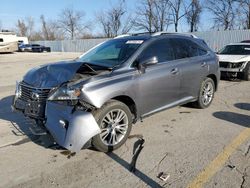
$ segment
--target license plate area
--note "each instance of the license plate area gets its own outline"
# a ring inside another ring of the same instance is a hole
[[[40,103],[35,101],[28,101],[25,107],[24,113],[29,116],[38,117],[43,118],[44,117],[45,109],[45,104]]]

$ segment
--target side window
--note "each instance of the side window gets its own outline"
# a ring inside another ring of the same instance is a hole
[[[0,38],[0,42],[4,42],[3,38]]]
[[[199,55],[201,56],[207,54],[207,51],[199,48],[198,51],[199,49]]]
[[[174,47],[175,51],[176,59],[180,59],[184,58],[200,56],[204,55],[208,52],[197,45],[197,44],[191,41],[186,39],[176,38],[177,39],[173,39]]]
[[[142,61],[149,59],[155,56],[156,57],[158,58],[159,63],[162,62],[174,60],[174,54],[173,49],[171,45],[169,40],[167,39],[163,39],[155,41],[148,46],[141,54],[139,59]]]
[[[208,52],[200,47],[200,46],[193,42],[189,40],[186,40],[189,48],[188,53],[189,51],[189,56],[192,57],[205,55],[205,54]]]
[[[177,38],[173,39],[171,39],[173,43],[173,47],[175,52],[175,59],[181,59],[189,57],[188,48],[188,46],[186,42],[185,41],[185,40]]]

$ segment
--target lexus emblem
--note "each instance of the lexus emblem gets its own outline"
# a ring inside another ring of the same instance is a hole
[[[39,98],[39,94],[35,92],[32,92],[31,94],[31,98],[34,100],[38,100]]]

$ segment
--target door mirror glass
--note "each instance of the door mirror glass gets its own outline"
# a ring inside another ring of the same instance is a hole
[[[147,59],[142,61],[143,62],[140,62],[141,65],[145,65],[145,66],[149,65],[153,65],[158,63],[158,58],[155,56],[152,57]]]
[[[155,55],[154,57],[152,57],[148,59],[142,61],[138,60],[136,62],[138,70],[142,73],[145,73],[145,70],[147,66],[156,64],[158,63],[158,59]]]

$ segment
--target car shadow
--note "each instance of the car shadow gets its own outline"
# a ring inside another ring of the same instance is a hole
[[[134,175],[150,187],[160,188],[163,187],[151,178],[138,169],[136,168],[135,172],[133,172]],[[112,152],[107,153],[105,154],[112,159],[123,167],[127,170],[130,171],[130,163],[129,163],[120,157],[116,154]]]
[[[250,117],[249,115],[241,114],[233,112],[221,111],[217,112],[215,112],[214,111],[213,116],[219,119],[234,123],[235,124],[245,127],[250,128]]]
[[[235,107],[240,109],[250,111],[250,103],[238,103],[234,104]]]
[[[12,112],[11,107],[13,96],[8,96],[3,98],[0,101],[0,119],[11,122],[10,123],[10,131],[12,132],[13,136],[19,137],[26,136],[32,141],[37,144],[46,148],[50,148],[51,145],[53,145],[53,140],[50,135],[37,136],[33,135],[29,128],[31,123],[34,121],[26,117],[21,113],[17,112]],[[13,143],[14,146],[17,143]]]

